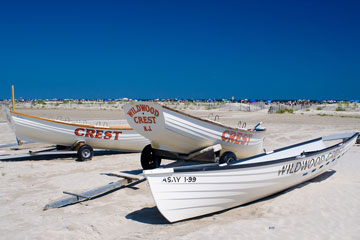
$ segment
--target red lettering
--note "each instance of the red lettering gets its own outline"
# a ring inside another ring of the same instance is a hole
[[[130,112],[129,110],[127,114],[131,117],[133,117],[133,114],[131,110],[133,109],[130,109]]]
[[[155,117],[148,117],[148,123],[150,124],[155,123]]]
[[[144,131],[152,131],[151,126],[146,127],[148,126],[144,126]]]
[[[85,137],[89,137],[94,138],[94,136],[93,136],[95,132],[95,130],[91,129],[86,129],[86,133]]]
[[[241,132],[238,132],[236,138],[234,142],[235,144],[239,144],[240,142],[240,141],[242,134]]]
[[[144,117],[134,117],[134,122],[137,124],[156,124],[156,117],[146,116],[142,116]]]
[[[224,141],[230,142],[236,144],[248,145],[250,142],[252,135],[253,134],[245,134],[241,132],[237,132],[233,131],[225,130],[222,134],[221,140]]]
[[[146,111],[146,109],[147,105],[140,105],[140,107],[142,111]]]
[[[104,138],[105,139],[110,139],[112,136],[111,131],[107,131],[103,134],[105,135]]]
[[[236,137],[236,132],[232,131],[231,130],[230,135],[228,139],[228,142],[234,142],[234,138]]]
[[[74,133],[78,136],[84,136],[85,133],[79,133],[79,131],[84,131],[86,130],[82,128],[78,128],[76,129],[75,129]]]
[[[115,135],[115,139],[113,140],[118,140],[119,134],[123,133],[120,131],[114,131]]]
[[[127,114],[132,117],[137,113],[142,111],[144,112],[148,112],[152,114],[156,117],[160,116],[159,115],[159,111],[153,107],[151,107],[147,105],[142,104],[140,105],[136,105],[136,111],[133,107],[131,110],[129,110]],[[140,123],[146,123],[145,117],[142,119],[145,121]],[[150,118],[149,116],[148,119]]]
[[[144,116],[143,119],[143,123],[145,123],[145,124],[149,123],[148,120],[148,118]]]
[[[225,134],[229,134],[229,130],[225,130],[222,135],[222,141],[225,141],[229,138],[225,136]]]
[[[247,140],[247,136],[249,135],[245,134],[242,136],[242,139],[241,144],[244,145],[245,145],[245,144]]]
[[[103,136],[102,137],[103,131],[101,130],[97,130],[96,133],[95,138],[101,139]]]
[[[128,112],[127,114],[131,117],[133,117],[136,113],[140,111],[139,108],[137,112],[136,110],[133,106]]]
[[[153,118],[155,117],[148,117],[149,124],[150,122],[152,125],[153,121]]]

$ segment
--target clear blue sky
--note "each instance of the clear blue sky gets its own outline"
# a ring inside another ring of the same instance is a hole
[[[360,1],[319,1],[315,0],[253,1],[168,1],[120,1],[0,1],[0,98],[10,98],[10,86],[14,84],[17,97],[32,98],[188,98],[226,98],[291,99],[305,98],[314,99],[360,99]]]

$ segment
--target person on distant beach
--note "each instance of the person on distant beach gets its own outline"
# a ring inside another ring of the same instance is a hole
[[[269,114],[273,113],[273,108],[274,107],[270,106],[268,113],[271,113]]]

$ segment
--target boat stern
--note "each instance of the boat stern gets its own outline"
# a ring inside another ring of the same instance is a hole
[[[158,104],[149,102],[136,102],[132,103],[125,104],[123,108],[128,122],[131,127],[138,133],[151,140],[152,141],[156,142],[156,139],[162,135],[164,128],[165,123],[162,106]]]

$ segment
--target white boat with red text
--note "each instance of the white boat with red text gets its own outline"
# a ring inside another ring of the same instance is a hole
[[[142,149],[151,142],[135,131],[135,130],[128,126],[108,126],[96,126],[88,124],[80,124],[56,120],[34,116],[13,111],[7,111],[7,118],[10,125],[19,140],[26,141],[34,141],[55,144],[62,147],[69,147],[70,149],[78,151],[79,159],[84,160],[91,159],[93,155],[93,148],[100,149],[105,149],[140,152]]]
[[[145,170],[144,174],[148,181],[154,199],[159,210],[168,221],[173,222],[204,215],[228,209],[254,201],[276,193],[309,180],[329,170],[348,149],[352,147],[359,136],[358,132],[354,133],[335,135],[316,139],[265,153],[242,160],[221,164],[201,164],[171,168],[159,168],[151,170]],[[327,146],[325,142],[332,142],[333,145]],[[340,140],[341,142],[334,143],[334,140]]]
[[[263,151],[262,147],[265,129],[257,127],[253,129],[237,128],[233,128],[214,121],[198,118],[153,102],[136,102],[127,104],[123,108],[129,125],[135,129],[138,133],[151,140],[151,144],[143,149],[141,157],[141,162],[144,169],[150,169],[159,166],[161,159],[188,159],[202,161],[215,161],[226,162],[232,159],[239,159],[251,156],[259,153]]]

